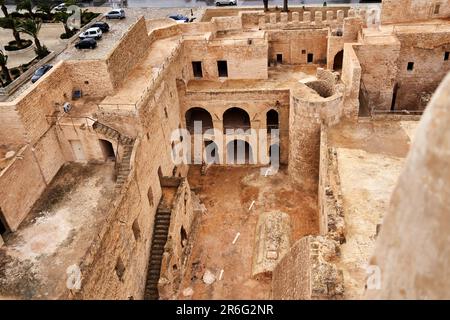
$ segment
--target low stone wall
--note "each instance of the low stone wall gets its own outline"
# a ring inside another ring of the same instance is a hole
[[[338,299],[342,298],[343,290],[343,278],[342,273],[334,266],[333,261],[336,257],[338,250],[334,242],[330,241],[323,237],[319,236],[307,236],[297,241],[278,264],[272,274],[272,298],[278,300],[299,300],[322,299]]]
[[[177,179],[179,185],[173,202],[172,203],[170,225],[167,242],[164,249],[160,278],[158,286],[159,295],[161,300],[172,299],[176,299],[178,293],[181,280],[183,277],[190,248],[188,244],[191,239],[192,224],[195,217],[192,202],[190,188],[187,179]]]

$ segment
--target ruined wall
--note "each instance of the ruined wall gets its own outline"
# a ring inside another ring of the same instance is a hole
[[[165,72],[165,77],[159,81],[156,88],[158,95],[151,91],[147,92],[147,97],[143,106],[139,109],[141,126],[138,133],[139,137],[135,144],[130,162],[132,166],[131,171],[118,196],[99,235],[98,240],[94,242],[80,264],[83,280],[81,290],[70,297],[78,299],[142,299],[144,294],[153,228],[155,213],[162,194],[158,173],[160,170],[163,176],[171,176],[175,167],[171,159],[171,148],[170,137],[173,130],[179,128],[179,106],[175,80],[182,72],[184,65],[179,63],[170,65]],[[133,224],[141,231],[136,233]],[[103,254],[108,251],[108,255]]]
[[[447,182],[450,178],[450,159],[449,155],[450,137],[449,125],[450,115],[448,104],[450,97],[450,75],[447,75],[430,102],[417,129],[405,166],[392,195],[389,211],[385,217],[376,245],[375,255],[369,263],[380,268],[381,288],[370,290],[366,293],[366,298],[389,299],[450,299],[450,280],[448,273],[450,262],[450,249],[448,235],[450,224],[449,214],[450,200],[450,188]]]
[[[44,76],[40,81],[29,89],[26,93],[16,100],[12,101],[15,103],[27,135],[27,141],[34,143],[49,129],[50,125],[46,117],[53,114],[57,110],[61,110],[64,103],[70,101],[72,93],[72,83],[70,77],[67,77],[67,69],[63,63],[59,63],[48,72]]]
[[[283,63],[290,64],[306,64],[308,54],[313,54],[313,63],[322,64],[326,63],[327,59],[327,42],[328,30],[326,29],[308,30],[280,30],[268,31],[269,41],[269,59],[275,61],[277,54],[283,54]]]
[[[112,51],[106,59],[106,63],[113,87],[117,88],[126,77],[128,73],[140,60],[147,51],[150,44],[150,39],[146,27],[145,20],[142,16],[127,32]]]
[[[64,63],[72,81],[72,85],[74,89],[82,89],[82,96],[98,97],[102,97],[113,93],[113,87],[106,63],[104,60],[69,60]]]
[[[426,106],[437,87],[445,76],[450,70],[450,60],[444,60],[445,52],[450,52],[450,30],[442,28],[442,30],[437,29],[432,33],[428,32],[406,33],[397,32],[397,37],[401,43],[401,48],[398,63],[398,72],[396,81],[398,90],[396,97],[395,110],[423,110]],[[407,70],[409,61],[414,63],[413,70]]]
[[[267,42],[262,39],[254,39],[251,44],[246,40],[224,40],[202,41],[198,40],[194,41],[185,41],[185,51],[188,56],[188,62],[190,69],[189,77],[193,78],[193,74],[191,61],[202,61],[203,79],[208,80],[218,80],[218,71],[217,60],[226,60],[228,67],[228,79],[267,79],[268,74],[267,57],[267,53],[268,47]]]
[[[278,300],[299,300],[322,299],[337,299],[341,298],[343,292],[342,281],[342,273],[338,271],[332,262],[336,257],[336,247],[333,242],[319,236],[307,236],[297,241],[286,254],[278,264],[272,274],[272,298]]]
[[[343,96],[341,92],[337,92],[329,98],[310,98],[299,95],[291,95],[289,122],[289,174],[296,182],[307,188],[316,188],[319,171],[320,139],[320,128],[322,123],[329,125],[339,122],[342,111],[342,106]]]
[[[6,222],[11,230],[15,231],[26,216],[33,205],[64,163],[64,159],[61,152],[54,128],[51,128],[35,145],[27,145],[19,151],[13,161],[0,175],[0,206],[5,216]]]
[[[344,49],[343,63],[342,67],[341,78],[342,82],[345,84],[345,88],[343,110],[343,116],[352,119],[357,119],[359,108],[359,96],[361,81],[361,66],[353,48],[353,44],[349,43],[350,44],[345,44]]]
[[[362,45],[354,46],[354,49],[360,63],[362,75],[361,79],[362,85],[362,90],[366,90],[369,100],[369,110],[389,110],[392,102],[394,85],[395,84],[399,65],[398,61],[400,53],[400,43],[395,37],[389,36],[387,38],[373,42],[367,42]]]
[[[25,143],[26,133],[19,114],[15,107],[15,103],[0,103],[0,136],[1,144],[10,144],[15,145]]]
[[[179,289],[180,284],[184,274],[188,255],[188,240],[192,230],[192,223],[194,219],[194,214],[190,189],[187,179],[183,179],[177,178],[179,185],[176,192],[175,198],[172,203],[169,233],[163,256],[163,260],[161,266],[161,274],[158,289],[161,299],[174,299]],[[186,234],[187,239],[183,239],[183,229]]]
[[[388,24],[406,22],[421,21],[433,18],[444,18],[450,16],[450,6],[447,0],[382,0],[381,23],[384,24]]]

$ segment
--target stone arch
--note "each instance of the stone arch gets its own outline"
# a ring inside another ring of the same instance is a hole
[[[227,153],[226,164],[250,164],[254,163],[253,158],[253,151],[251,145],[246,141],[238,139],[234,139],[228,143],[226,147]]]
[[[343,61],[343,50],[341,50],[335,55],[333,65],[333,70],[340,70],[342,69]]]
[[[205,151],[204,149],[205,154],[204,158],[207,164],[219,164],[220,162],[220,158],[219,153],[220,151],[217,144],[214,141],[210,140],[205,140],[204,143]]]
[[[269,132],[270,134],[271,129],[279,129],[279,115],[277,111],[273,109],[270,109],[266,114],[266,120],[267,132]]]
[[[251,128],[250,117],[248,113],[243,109],[236,107],[231,107],[224,112],[223,117],[223,126],[224,132],[225,134],[227,129],[241,129],[246,130]]]
[[[194,122],[197,121],[201,121],[202,125],[202,132],[203,134],[206,130],[214,128],[213,123],[212,117],[211,115],[206,109],[198,107],[193,107],[186,111],[185,116],[186,123],[186,127],[189,131],[190,133],[194,133]]]

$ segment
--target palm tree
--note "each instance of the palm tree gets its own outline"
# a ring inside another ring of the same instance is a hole
[[[22,41],[23,40],[21,40],[19,31],[17,29],[19,25],[19,21],[18,19],[11,16],[6,17],[0,18],[0,28],[9,29],[11,29],[13,33],[14,39],[19,47]]]
[[[59,22],[63,23],[64,28],[66,36],[72,33],[72,30],[68,27],[67,22],[70,15],[66,12],[57,12],[55,15],[55,20]]]
[[[288,6],[288,0],[283,0],[283,10],[281,11],[286,12],[288,12],[289,11]]]
[[[40,0],[37,5],[37,11],[45,14],[46,16],[50,16],[52,12],[51,13],[52,9],[56,6],[54,4],[47,0]]]
[[[264,7],[264,11],[269,11],[268,4],[268,0],[263,0]]]
[[[21,10],[25,10],[29,12],[31,17],[34,17],[33,6],[34,6],[32,0],[21,0],[17,2],[16,9],[17,11]]]
[[[24,19],[26,20],[22,20],[19,24],[18,31],[25,33],[33,37],[36,48],[37,55],[41,57],[47,55],[48,51],[45,46],[42,46],[38,38],[38,34],[40,30],[42,23],[42,21],[38,19]]]
[[[0,0],[0,6],[2,11],[4,15],[4,17],[8,17],[9,15],[7,8],[5,4],[6,4],[6,0]]]
[[[7,64],[8,56],[4,54],[2,50],[0,50],[0,66],[5,77],[6,81],[6,83],[8,83],[12,81],[9,71],[6,65]]]

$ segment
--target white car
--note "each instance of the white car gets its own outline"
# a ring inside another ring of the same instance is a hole
[[[229,5],[237,5],[237,0],[216,0],[215,2],[216,6]]]
[[[124,19],[125,17],[125,11],[122,9],[114,9],[105,14],[106,19]]]
[[[79,38],[82,39],[89,38],[93,38],[97,40],[102,38],[102,33],[101,29],[97,27],[93,27],[88,29],[84,32],[79,35]]]

